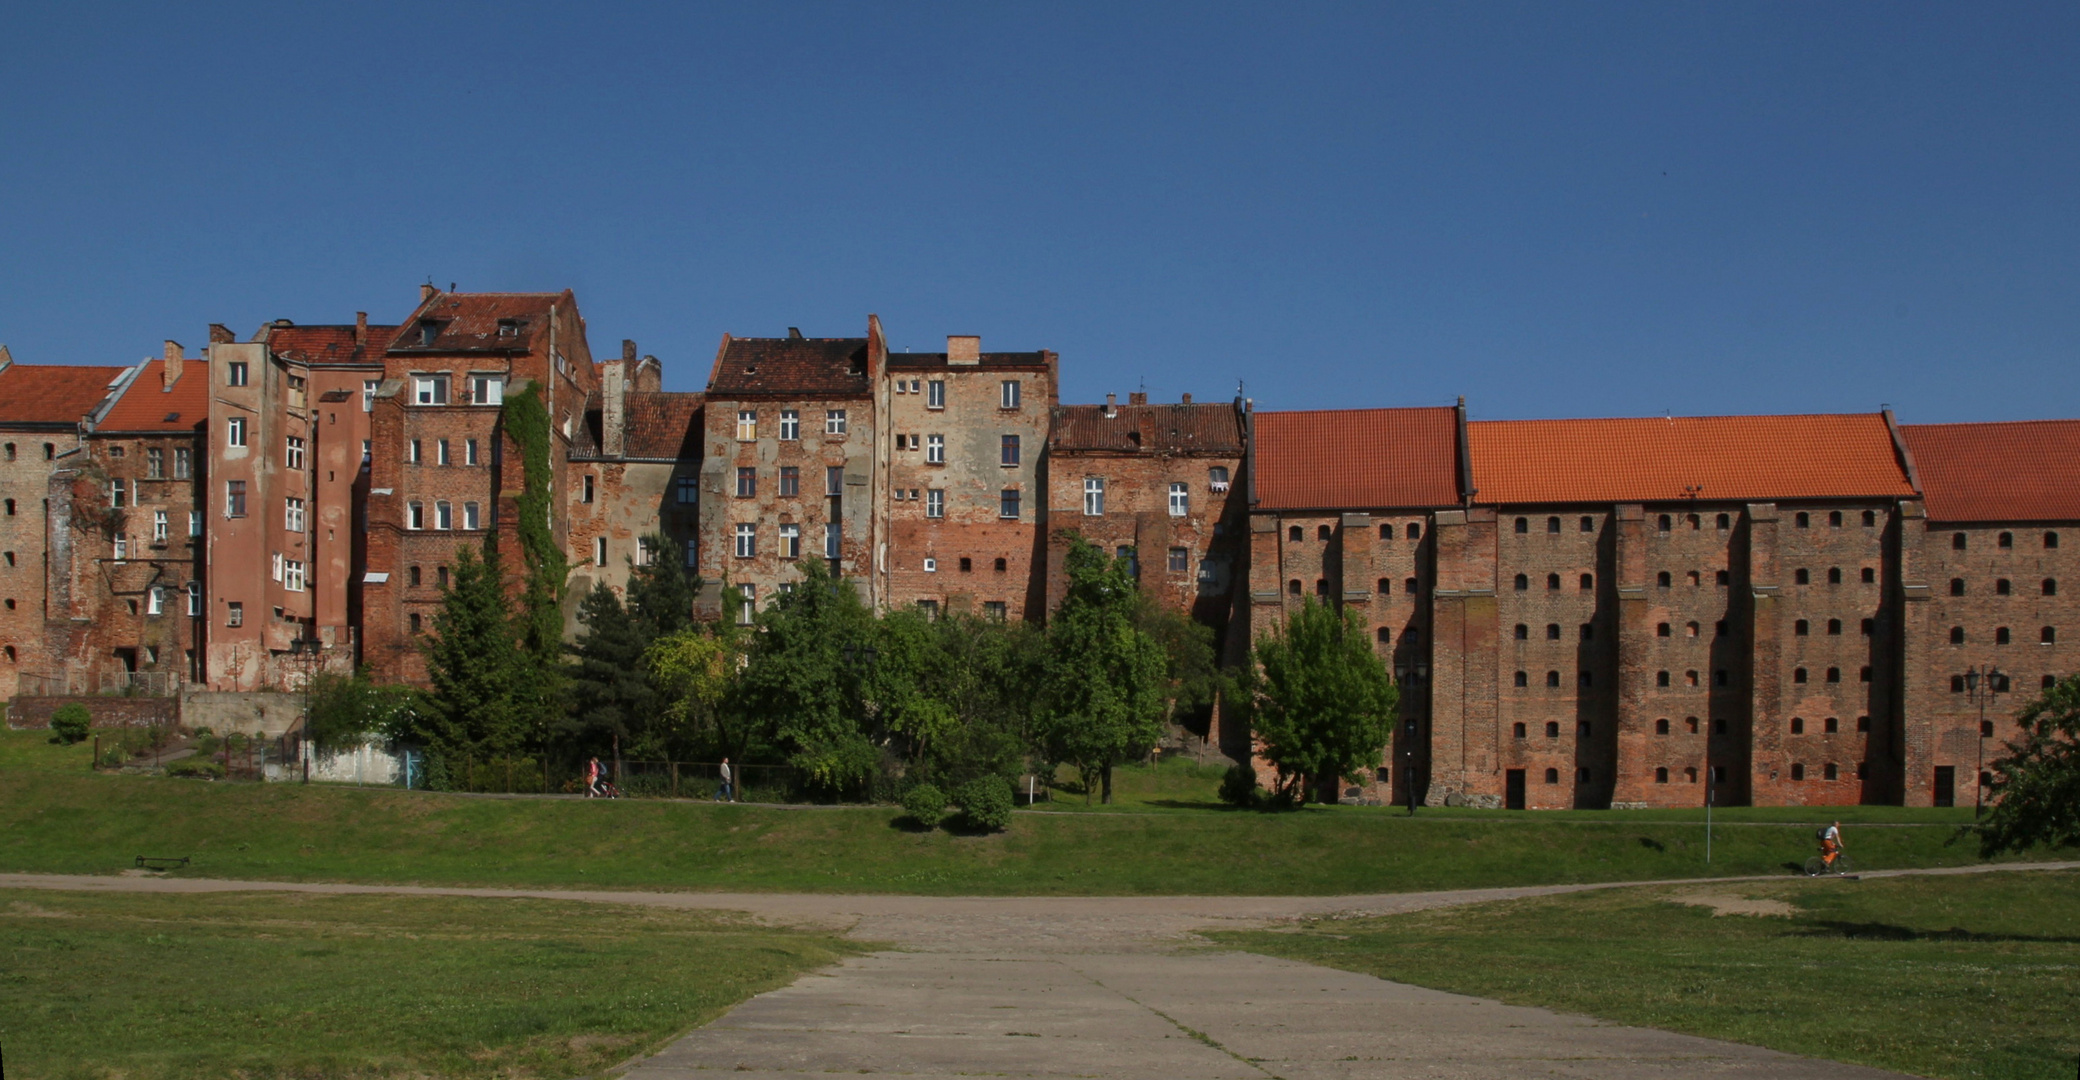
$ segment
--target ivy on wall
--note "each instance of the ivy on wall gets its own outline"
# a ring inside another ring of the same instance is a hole
[[[552,528],[551,420],[539,384],[531,382],[518,391],[506,394],[501,413],[502,426],[520,452],[523,469],[523,487],[516,499],[516,531],[525,574],[517,630],[520,645],[532,660],[537,686],[531,688],[541,708],[543,723],[556,711],[562,660],[562,608],[569,567],[567,558],[555,540]]]

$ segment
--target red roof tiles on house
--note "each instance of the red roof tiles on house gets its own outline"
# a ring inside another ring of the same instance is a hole
[[[119,366],[28,365],[14,363],[0,369],[0,425],[75,426],[109,394],[109,384],[126,370]]]
[[[370,325],[362,344],[355,343],[356,327],[351,325],[306,326],[277,325],[267,329],[266,342],[273,354],[299,363],[320,364],[381,364],[386,345],[398,335],[400,327]]]
[[[1682,500],[1695,488],[1697,499],[1719,502],[1862,497],[1911,497],[1914,493],[1897,454],[1883,414],[1858,414],[1499,421],[1471,422],[1468,433],[1476,501],[1483,504],[1642,502]]]
[[[1244,435],[1236,408],[1230,403],[1197,403],[1117,406],[1112,417],[1106,417],[1106,405],[1063,405],[1054,410],[1048,446],[1056,452],[1154,453],[1241,456]]]
[[[1459,502],[1456,409],[1443,407],[1261,412],[1253,414],[1256,508],[1272,510],[1354,510],[1453,506]]]
[[[630,392],[626,399],[626,430],[624,440],[624,456],[631,458],[666,459],[694,459],[700,456],[702,434],[698,426],[698,415],[705,395],[695,392]]]
[[[208,365],[203,359],[190,358],[183,363],[181,375],[170,390],[164,388],[164,359],[149,360],[96,425],[97,432],[162,432],[191,431],[207,420],[208,394]]]
[[[792,396],[810,398],[864,397],[868,392],[868,338],[741,338],[727,337],[718,353],[706,393],[711,397],[756,396]]]
[[[1900,432],[1915,462],[1929,520],[1950,522],[2049,521],[2080,521],[2080,419],[2015,422],[1903,425]]]
[[[439,353],[476,351],[498,353],[531,351],[538,335],[546,342],[551,309],[560,304],[575,304],[571,293],[435,293],[387,343],[387,351],[395,353]],[[425,326],[434,329],[431,341],[425,335]]]

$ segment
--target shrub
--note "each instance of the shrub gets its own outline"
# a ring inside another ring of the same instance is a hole
[[[80,742],[86,738],[91,724],[91,715],[84,705],[71,701],[55,710],[50,720],[50,728],[59,739],[68,744]]]
[[[923,783],[911,788],[903,797],[903,806],[908,816],[920,826],[927,829],[935,828],[946,815],[948,800],[946,793],[936,786],[928,783]]]
[[[168,765],[165,771],[168,776],[181,777],[192,777],[208,779],[222,779],[226,773],[220,763],[194,758],[186,758]]]
[[[1001,831],[1008,826],[1013,808],[1013,793],[1008,780],[995,775],[982,777],[965,784],[956,792],[955,799],[961,807],[963,822],[970,829],[988,832]]]
[[[1225,803],[1240,807],[1248,807],[1256,804],[1260,793],[1254,768],[1246,763],[1238,763],[1227,769],[1219,788],[1219,798]]]

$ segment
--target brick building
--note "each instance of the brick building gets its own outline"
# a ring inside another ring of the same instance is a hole
[[[52,672],[45,648],[50,486],[53,473],[77,465],[81,459],[86,418],[110,395],[112,385],[129,372],[121,366],[21,365],[0,345],[0,698],[17,694],[23,673],[35,679]],[[41,692],[41,681],[29,690]]]
[[[1046,512],[1042,480],[1051,412],[1057,399],[1057,357],[1051,352],[982,352],[978,336],[948,336],[946,353],[894,353],[877,388],[886,481],[875,489],[886,543],[875,551],[878,593],[887,606],[979,614],[1004,619],[1024,619],[1041,611],[1038,541]]]
[[[1918,507],[1909,505],[1901,523],[1901,569],[1904,714],[1911,719],[1901,747],[1907,805],[1946,805],[1974,800],[1973,777],[1985,784],[1984,762],[2001,756],[2016,732],[2007,717],[2043,688],[2076,671],[2073,636],[2080,633],[2080,599],[2075,598],[2080,558],[2072,549],[2080,540],[2080,421],[2042,421],[2010,423],[1907,425],[1901,429],[1925,501]]]
[[[677,559],[690,569],[699,568],[699,481],[703,394],[661,391],[660,365],[654,356],[637,357],[634,341],[623,341],[622,359],[601,363],[600,391],[589,408],[572,450],[573,480],[560,499],[569,515],[569,549],[574,566],[567,606],[567,633],[577,634],[576,609],[595,584],[603,581],[625,597],[630,568],[661,558]],[[663,536],[662,549],[652,550],[652,536]]]
[[[366,568],[362,576],[361,660],[381,679],[423,683],[426,673],[417,635],[428,629],[451,566],[462,547],[497,538],[509,574],[521,573],[515,529],[515,502],[525,483],[522,454],[501,420],[505,395],[531,383],[540,388],[549,419],[548,454],[553,494],[573,490],[572,446],[599,381],[575,298],[569,293],[447,293],[424,285],[421,302],[383,352],[383,375],[371,402]],[[568,552],[569,514],[557,513],[550,523],[555,539]]]

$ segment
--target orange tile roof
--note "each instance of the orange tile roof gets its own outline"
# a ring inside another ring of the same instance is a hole
[[[385,346],[400,332],[400,326],[370,325],[362,344],[355,343],[357,328],[352,325],[300,325],[274,325],[267,330],[266,340],[269,350],[276,355],[298,362],[318,364],[382,364]]]
[[[1720,502],[1860,497],[1910,497],[1915,494],[1899,461],[1883,414],[1854,414],[1503,421],[1470,422],[1468,434],[1476,501],[1485,504],[1643,502],[1682,500],[1693,485],[1700,500]]]
[[[97,432],[168,432],[191,431],[207,420],[208,392],[207,361],[190,357],[184,362],[181,376],[170,391],[163,388],[164,359],[151,359],[124,390],[122,395],[96,425]]]
[[[1930,520],[1951,522],[1996,521],[2080,521],[2080,419],[2017,422],[1902,425],[1901,433],[1914,459]]]
[[[1453,506],[1459,502],[1456,409],[1440,407],[1254,413],[1254,456],[1256,508],[1269,510],[1374,509]]]
[[[76,425],[108,395],[110,383],[126,369],[117,366],[27,365],[15,363],[0,369],[0,425]]]
[[[467,352],[524,353],[531,351],[538,340],[546,343],[551,310],[560,304],[575,307],[573,295],[567,290],[561,293],[437,293],[424,302],[386,344],[389,352],[402,354]],[[436,338],[431,344],[424,343],[420,328],[424,322],[438,323]],[[501,323],[511,324],[510,336],[500,336]]]

